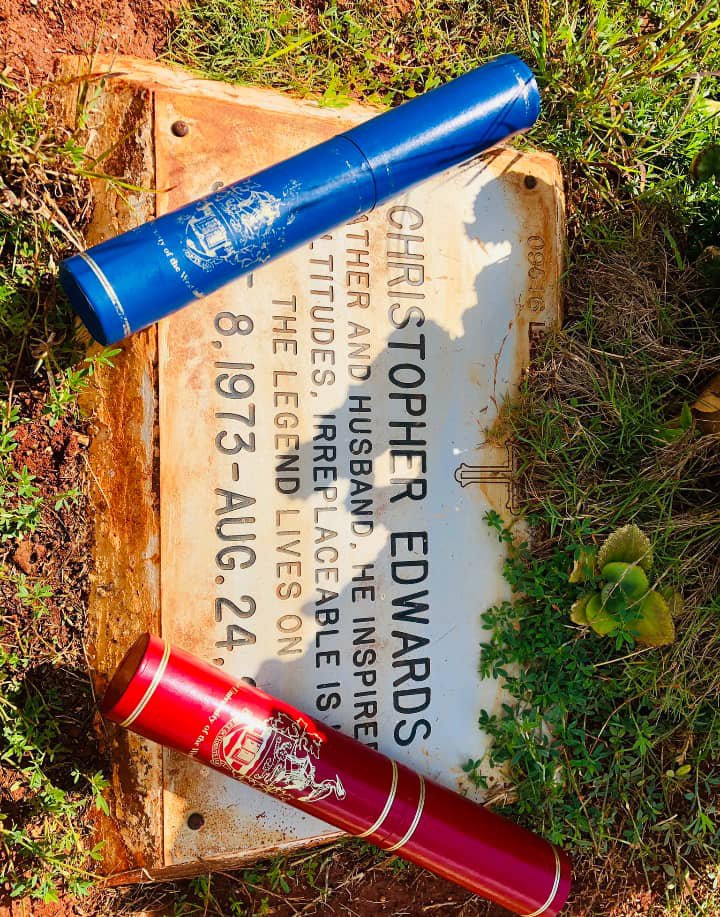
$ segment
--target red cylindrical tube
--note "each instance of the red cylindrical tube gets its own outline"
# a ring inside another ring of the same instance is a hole
[[[570,887],[570,863],[565,854],[538,837],[364,745],[316,721],[288,705],[147,633],[134,643],[120,665],[102,701],[104,716],[146,737],[177,750],[358,837],[365,839],[526,917],[555,916],[566,901]]]

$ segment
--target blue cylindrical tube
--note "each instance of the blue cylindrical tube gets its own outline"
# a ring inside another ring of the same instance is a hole
[[[289,250],[363,213],[417,183],[530,127],[539,114],[539,95],[533,74],[518,57],[509,54],[293,157],[62,262],[59,278],[72,304],[91,333],[102,344],[117,342]]]

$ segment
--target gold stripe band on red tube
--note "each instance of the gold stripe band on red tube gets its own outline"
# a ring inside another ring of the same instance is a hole
[[[395,844],[388,848],[385,848],[388,852],[398,850],[408,842],[414,833],[420,820],[424,807],[426,791],[424,778],[419,774],[420,786],[420,792],[418,805],[412,822],[406,834]]]
[[[525,916],[526,917],[541,917],[552,904],[556,896],[559,887],[561,876],[561,864],[559,855],[557,849],[552,847],[555,858],[555,879],[549,896],[546,901],[541,907]]]
[[[365,831],[356,836],[362,838],[368,837],[379,829],[386,819],[391,809],[395,799],[398,781],[398,770],[397,763],[391,759],[392,771],[392,777],[390,790],[384,807],[379,817],[373,825]]]
[[[123,727],[127,727],[137,719],[144,709],[157,688],[167,666],[171,650],[169,643],[164,642],[164,650],[156,671],[151,682],[140,701],[132,712],[125,720],[119,724]]]

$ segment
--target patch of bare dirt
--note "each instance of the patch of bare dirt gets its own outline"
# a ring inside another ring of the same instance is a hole
[[[10,68],[13,79],[36,84],[50,80],[57,57],[69,54],[92,54],[100,51],[130,54],[145,58],[154,58],[165,46],[177,0],[113,0],[109,3],[98,0],[0,0],[0,64]]]
[[[206,917],[224,917],[241,906],[240,914],[263,914],[274,917],[375,917],[382,915],[402,917],[511,917],[510,912],[480,899],[461,888],[393,857],[381,858],[370,848],[351,841],[336,843],[327,848],[291,857],[276,868],[269,870],[267,861],[234,873],[217,874],[212,877],[206,893],[192,894],[187,881],[150,887],[138,887],[117,892],[107,904],[112,913],[127,915],[139,913],[170,917],[181,902],[189,913],[201,913]]]
[[[18,539],[0,543],[0,570],[8,571],[0,578],[0,646],[19,660],[14,666],[18,689],[11,702],[21,711],[28,711],[27,728],[32,741],[48,753],[43,769],[56,790],[74,800],[82,791],[72,773],[91,774],[106,768],[94,730],[95,710],[83,646],[83,623],[88,584],[90,527],[84,490],[86,471],[84,453],[88,441],[83,420],[72,426],[66,419],[53,423],[44,410],[48,390],[29,388],[15,396],[14,404],[19,410],[21,421],[13,426],[16,448],[9,456],[16,473],[26,469],[43,500],[35,530]],[[17,755],[0,761],[0,812],[9,827],[40,833],[42,826],[38,815],[37,790],[30,771],[18,766]],[[54,917],[92,913],[87,902],[65,900],[49,906],[32,900],[10,900],[11,882],[0,883],[0,917]],[[4,851],[0,848],[0,874],[7,865]],[[33,598],[30,593],[39,584],[44,590]],[[36,698],[44,698],[39,713]],[[12,571],[26,580],[13,579]]]
[[[20,409],[22,422],[14,427],[15,448],[10,457],[16,473],[29,472],[38,495],[44,498],[39,524],[34,532],[2,546],[0,560],[15,568],[18,572],[47,584],[52,594],[43,599],[43,635],[54,638],[58,651],[77,640],[79,623],[82,619],[89,560],[88,555],[89,526],[85,516],[86,499],[82,494],[86,472],[85,452],[89,439],[84,430],[84,422],[73,427],[66,419],[53,423],[43,411],[46,394],[30,390],[16,395],[15,403]],[[4,644],[8,643],[8,634],[18,633],[33,617],[33,608],[8,589],[3,606]]]
[[[53,492],[64,486],[70,486],[76,476],[74,472],[79,460],[80,444],[80,433],[61,420],[53,427],[44,419],[35,419],[16,428],[14,439],[16,449],[13,456],[13,463],[17,470],[26,467],[31,474],[39,478],[44,493]],[[18,550],[26,551],[20,544]]]

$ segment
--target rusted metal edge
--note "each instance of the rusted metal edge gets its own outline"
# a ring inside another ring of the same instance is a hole
[[[87,620],[87,650],[97,692],[101,693],[134,632],[160,628],[157,414],[157,334],[154,329],[132,337],[114,360],[116,369],[99,368],[94,387],[81,405],[91,418],[92,440],[88,456],[88,475],[94,512],[93,562]],[[64,120],[73,125],[81,112],[87,122],[89,151],[97,156],[107,152],[100,169],[144,191],[132,191],[102,179],[92,179],[93,215],[85,237],[90,245],[142,223],[155,215],[155,163],[152,128],[154,100],[152,90],[119,80],[82,82],[89,63],[83,58],[64,58],[58,68],[58,87]],[[158,867],[162,844],[162,753],[153,743],[106,729],[98,717],[97,727],[107,748],[112,750],[112,790],[109,801],[113,818],[97,814],[95,831],[104,844],[103,874]]]
[[[111,887],[173,880],[185,878],[208,872],[235,869],[278,854],[278,845],[270,845],[266,847],[255,849],[245,855],[237,854],[207,858],[171,866],[153,869],[137,869],[115,874],[107,879],[105,884]],[[305,850],[317,848],[347,837],[343,832],[336,832],[331,834],[309,840],[301,839],[284,842],[282,848],[282,856]]]
[[[126,86],[137,85],[154,92],[159,89],[220,101],[224,101],[260,109],[264,111],[296,115],[306,107],[313,117],[337,123],[340,131],[345,125],[350,126],[367,119],[381,109],[367,104],[351,103],[341,108],[322,107],[317,98],[304,97],[253,86],[236,86],[196,76],[193,72],[178,65],[149,61],[125,55],[99,54],[92,58],[92,72],[96,80],[104,79],[107,88],[116,82]],[[90,63],[86,58],[67,58],[87,71]]]

